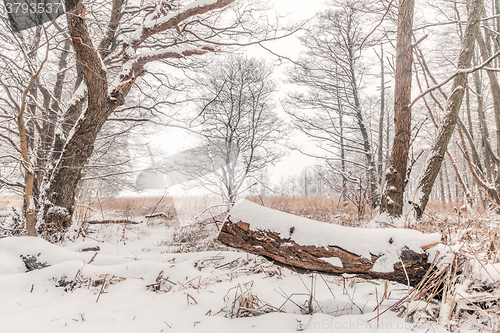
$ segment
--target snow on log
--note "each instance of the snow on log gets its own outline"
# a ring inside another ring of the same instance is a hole
[[[315,271],[331,275],[354,274],[361,277],[386,279],[406,284],[415,285],[420,281],[430,267],[426,250],[440,242],[441,237],[438,233],[424,234],[415,230],[390,228],[380,229],[356,228],[340,226],[316,221],[264,207],[246,200],[240,200],[230,211],[218,237],[219,241],[226,245],[266,257],[276,263],[300,272]]]

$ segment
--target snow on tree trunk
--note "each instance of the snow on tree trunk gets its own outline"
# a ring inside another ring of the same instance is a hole
[[[170,58],[179,59],[195,55],[202,55],[215,49],[207,45],[201,46],[167,47],[156,52],[137,52],[142,43],[153,35],[169,29],[179,29],[178,24],[191,17],[228,6],[235,0],[196,1],[168,15],[159,14],[155,12],[148,15],[143,23],[133,34],[129,44],[125,42],[115,56],[122,61],[122,71],[109,83],[104,57],[107,55],[121,18],[122,1],[114,1],[107,33],[98,46],[94,46],[85,18],[86,8],[81,2],[66,0],[66,8],[72,8],[66,12],[68,28],[76,59],[78,76],[76,80],[75,93],[65,113],[68,117],[63,125],[67,137],[64,145],[56,136],[55,147],[61,147],[57,162],[42,186],[40,214],[37,223],[37,232],[51,240],[58,240],[71,224],[78,184],[82,177],[82,170],[93,153],[95,140],[110,115],[118,107],[124,104],[126,98],[137,78],[145,74],[144,66],[149,62]],[[151,21],[157,14],[161,16]],[[87,106],[83,110],[84,100]]]
[[[420,180],[417,190],[417,203],[416,208],[417,218],[421,217],[429,199],[432,188],[437,177],[450,140],[457,122],[459,110],[461,106],[467,83],[468,73],[460,73],[453,79],[452,92],[447,101],[446,110],[446,114],[441,121],[436,138],[429,153],[424,170],[423,176]],[[479,25],[483,4],[482,0],[469,0],[468,4],[469,8],[469,17],[466,27],[459,56],[458,65],[458,69],[466,69],[471,66],[472,58],[474,51],[474,46],[479,29]]]
[[[383,169],[383,142],[384,144],[383,138],[385,106],[385,81],[384,60],[383,45],[381,42],[380,59],[380,68],[381,66],[380,72],[381,80],[380,85],[381,83],[380,90],[381,90],[380,95],[380,110],[378,130],[378,171],[379,183],[382,183]]]
[[[93,44],[83,17],[85,10],[82,3],[78,3],[72,11],[67,16],[68,27],[72,40],[77,59],[83,64],[82,68],[85,84],[89,88],[87,109],[81,114],[64,148],[51,180],[47,194],[47,201],[43,207],[44,221],[39,227],[39,232],[46,235],[50,235],[56,232],[64,233],[70,225],[74,207],[76,190],[82,175],[82,168],[93,152],[95,140],[108,116],[118,105],[113,105],[108,102],[108,88],[106,71],[102,64],[100,56],[96,50],[87,46]]]
[[[489,79],[491,92],[493,100],[493,105],[495,122],[496,126],[497,146],[497,155],[500,155],[500,85],[497,78],[495,72],[486,70]],[[480,31],[477,35],[477,41],[483,61],[485,61],[491,56],[488,52],[484,39]]]

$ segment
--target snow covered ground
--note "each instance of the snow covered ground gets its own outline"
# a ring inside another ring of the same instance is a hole
[[[0,239],[0,328],[2,333],[19,332],[225,332],[293,332],[302,330],[316,332],[411,332],[425,332],[428,328],[406,322],[392,311],[382,312],[403,297],[407,286],[391,283],[386,287],[380,281],[373,283],[364,280],[301,274],[276,266],[262,258],[237,252],[223,251],[210,251],[186,253],[167,253],[172,247],[160,245],[159,239],[167,235],[170,230],[158,228],[149,234],[130,231],[127,238],[109,238],[105,241],[78,240],[61,246],[50,244],[41,239],[24,237]],[[27,265],[39,268],[29,271]],[[99,227],[108,229],[116,226]]]
[[[200,227],[177,229],[169,222],[150,220],[134,224],[94,224],[86,226],[84,239],[80,230],[73,230],[63,244],[53,245],[39,238],[21,237],[0,237],[0,333],[37,332],[229,332],[426,332],[449,332],[450,318],[442,321],[440,313],[452,314],[453,304],[458,304],[451,320],[453,325],[466,322],[471,331],[480,331],[486,327],[499,327],[494,312],[498,302],[497,287],[500,280],[500,264],[486,264],[472,260],[471,273],[450,292],[446,302],[413,298],[407,303],[408,286],[379,280],[372,281],[351,277],[335,277],[316,274],[300,274],[275,265],[261,257],[231,250],[213,241],[217,234]],[[230,217],[237,220],[245,220],[255,227],[273,228],[286,234],[293,223],[295,237],[311,236],[310,221],[299,217],[283,217],[282,213],[266,211],[248,203],[236,206]],[[465,243],[457,239],[454,246],[440,245],[429,256],[439,255],[444,263],[456,262],[456,253],[474,259],[475,252],[463,253]],[[414,236],[415,231],[382,229],[378,232],[386,239],[390,236],[394,244]],[[327,229],[339,233],[353,230],[326,224]],[[470,301],[488,306],[478,311]],[[352,250],[362,255],[364,243]],[[376,245],[368,233],[364,242]],[[411,310],[410,318],[405,318],[407,306]],[[442,276],[452,277],[445,267]],[[276,225],[276,220],[282,220],[283,226]],[[468,332],[462,324],[459,331]],[[329,235],[328,240],[334,240],[336,235]],[[191,242],[188,248],[182,242]]]

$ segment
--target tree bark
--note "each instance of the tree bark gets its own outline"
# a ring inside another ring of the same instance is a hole
[[[363,144],[363,148],[368,168],[367,172],[368,184],[368,197],[373,207],[376,207],[377,203],[377,199],[375,195],[377,190],[377,187],[375,177],[375,166],[368,131],[364,119],[361,107],[361,103],[359,93],[359,89],[356,76],[355,63],[355,56],[353,48],[353,42],[349,39],[351,34],[347,33],[348,53],[349,78],[354,102],[355,116],[362,136]],[[347,30],[350,31],[352,21],[348,21],[348,25]]]
[[[482,93],[483,91],[482,86],[482,82],[479,71],[473,73],[475,91],[477,98],[477,112],[479,121],[479,125],[481,141],[481,146],[483,154],[483,159],[485,170],[486,170],[487,178],[491,180],[492,172],[491,162],[491,158],[486,148],[486,141],[489,140],[489,133],[488,128],[486,124],[483,105],[483,100]],[[477,165],[480,166],[479,159],[473,162]],[[476,65],[477,61],[475,61],[476,57],[473,57],[474,65]]]
[[[480,167],[480,165],[476,164],[478,159],[476,150],[473,142],[470,137],[470,135],[463,124],[460,124],[458,131],[462,144],[463,151],[470,170],[474,179],[479,187],[485,192],[486,196],[490,200],[498,207],[500,207],[500,187],[499,189],[496,181],[494,187],[485,176],[483,172]],[[498,166],[500,165],[500,158],[497,157],[493,151],[488,141],[486,141],[486,148],[492,158],[495,165],[495,170],[498,170]],[[464,137],[464,132],[467,137],[472,153],[472,157],[467,147],[466,141]],[[495,178],[498,176],[497,174]]]
[[[341,163],[342,190],[341,197],[343,201],[343,208],[346,208],[348,206],[347,191],[347,183],[346,156],[345,152],[346,152],[344,140],[344,131],[343,112],[343,107],[339,90],[337,90],[336,93],[337,102],[339,111],[338,116],[339,114],[339,131],[340,137]]]
[[[466,183],[464,182],[451,152],[447,148],[446,152],[451,162],[455,172],[457,178],[465,194],[470,207],[473,207],[473,199],[471,194],[467,187]],[[437,130],[439,129],[439,126],[428,103],[427,104],[426,100],[424,96],[423,100],[426,107],[429,115],[433,123]],[[441,181],[441,199],[445,204],[446,202],[444,194],[443,173],[442,167],[439,172],[439,176]],[[444,112],[444,110],[441,105],[433,95],[431,91],[430,95],[438,105],[440,109]],[[435,82],[427,66],[424,65],[425,73],[426,71],[434,83]],[[416,77],[420,92],[422,93],[422,89],[418,75]],[[448,172],[446,172],[446,182],[449,188]],[[422,53],[421,58],[421,64],[426,64]],[[460,118],[458,118],[459,126],[464,126],[461,122]],[[441,91],[442,95],[447,98],[445,92]],[[429,83],[426,77],[427,85]],[[451,197],[449,201],[451,203]]]
[[[424,170],[423,176],[419,182],[417,193],[418,197],[417,199],[416,214],[417,218],[421,217],[429,199],[429,196],[440,169],[442,162],[457,121],[459,112],[465,91],[468,74],[464,73],[460,73],[453,79],[452,91],[447,101],[446,110],[446,114],[441,122],[437,135],[429,154]],[[468,0],[469,11],[469,15],[460,51],[457,69],[468,69],[471,65],[472,59],[474,52],[474,47],[475,41],[478,35],[480,19],[483,7],[483,0]]]
[[[393,272],[380,272],[372,271],[373,266],[378,257],[373,255],[371,259],[364,258],[336,246],[318,247],[311,245],[300,245],[292,240],[280,238],[277,232],[261,230],[250,230],[248,223],[242,221],[235,223],[228,218],[219,233],[218,240],[225,245],[268,258],[277,264],[299,272],[317,272],[331,275],[354,274],[361,277],[371,279],[386,279],[404,284],[417,285],[431,266],[425,253],[417,253],[406,248],[400,253],[401,262],[395,263]],[[330,258],[332,257],[339,258],[342,263],[342,267],[336,266],[320,258]],[[429,244],[424,250],[433,246],[435,244]],[[356,238],[351,241],[356,242]]]
[[[354,68],[352,65],[351,76],[352,91],[354,97],[356,117],[360,131],[362,135],[363,141],[363,147],[365,154],[366,161],[368,168],[367,172],[368,184],[368,196],[372,206],[376,208],[377,202],[376,194],[377,188],[375,177],[375,167],[374,160],[372,154],[370,140],[361,109],[361,105],[359,97],[359,93],[355,75]]]
[[[465,95],[466,93],[466,108],[467,120],[469,131],[473,137],[473,129],[472,118],[470,100],[470,90],[468,86],[466,89]]]
[[[497,155],[500,155],[500,85],[496,76],[495,72],[487,70],[487,74],[490,82],[490,86],[493,100],[494,115],[496,127],[497,147]],[[478,45],[483,59],[488,59],[490,55],[489,55],[483,36],[482,38],[482,33],[479,32],[477,38]]]
[[[88,46],[93,44],[83,16],[85,11],[83,3],[79,2],[72,11],[67,13],[68,27],[77,59],[80,62],[85,83],[88,88],[88,105],[85,113],[81,115],[75,126],[73,135],[64,147],[61,157],[51,180],[47,196],[48,203],[44,204],[44,223],[39,226],[38,232],[47,235],[54,235],[65,232],[70,225],[74,207],[76,190],[82,175],[82,168],[93,152],[95,140],[108,116],[118,105],[113,108],[107,99],[108,87],[106,70],[101,64],[102,60],[96,50]]]
[[[380,71],[381,78],[381,82],[380,109],[378,133],[379,134],[378,141],[378,168],[379,182],[381,185],[383,178],[382,176],[383,172],[383,136],[384,124],[385,102],[385,78],[384,63],[383,56],[384,58],[383,48],[383,44],[381,44],[381,52],[380,59],[381,73]]]
[[[397,217],[401,216],[403,207],[403,197],[406,185],[407,164],[411,137],[411,108],[409,108],[411,101],[412,64],[413,54],[411,42],[414,8],[414,0],[400,0],[398,8],[398,24],[397,35],[395,85],[394,110],[394,118],[395,130],[392,149],[386,174],[386,183],[382,197],[381,204],[381,213],[387,213],[393,217]]]
[[[440,189],[440,198],[443,205],[446,205],[446,201],[444,185],[443,176],[443,172],[441,169],[439,173]]]
[[[448,149],[446,152],[450,161],[455,172],[455,176],[457,180],[457,184],[463,192],[470,207],[473,207],[474,203],[471,192],[469,190],[466,183],[463,178],[453,157],[453,156]],[[457,201],[458,199],[458,195],[457,196]],[[458,189],[457,192],[458,193]]]

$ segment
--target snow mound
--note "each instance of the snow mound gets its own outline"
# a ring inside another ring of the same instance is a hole
[[[379,229],[373,229],[355,228],[329,224],[282,212],[261,206],[247,200],[239,200],[229,212],[229,219],[234,223],[241,221],[249,224],[251,230],[263,230],[276,232],[284,239],[290,239],[300,245],[312,245],[320,247],[336,246],[365,258],[371,259],[372,255],[380,256],[373,266],[373,271],[382,272],[393,272],[393,265],[399,261],[399,254],[405,247],[417,253],[423,253],[422,246],[440,242],[442,236],[438,233],[424,234],[415,230],[391,228]]]
[[[392,282],[387,287],[355,279],[343,285],[339,277],[325,276],[320,279],[313,275],[300,275],[276,266],[261,257],[240,252],[210,251],[187,253],[163,253],[163,247],[140,250],[145,241],[129,242],[117,253],[116,245],[102,242],[72,243],[65,248],[34,237],[0,238],[0,325],[2,333],[25,332],[86,332],[118,332],[125,333],[148,332],[276,332],[290,333],[305,329],[312,330],[319,328],[329,331],[373,332],[373,319],[377,314],[374,309],[380,307],[380,324],[397,326],[399,331],[411,332],[415,324],[407,323],[394,312],[386,310],[402,298],[406,289]],[[35,258],[40,265],[30,271],[20,256]],[[386,290],[392,297],[379,304],[374,288],[381,296]],[[80,251],[98,245],[101,251]],[[310,288],[310,282],[314,281],[314,292]],[[309,305],[312,293],[315,301]],[[425,332],[426,328],[412,332]]]

